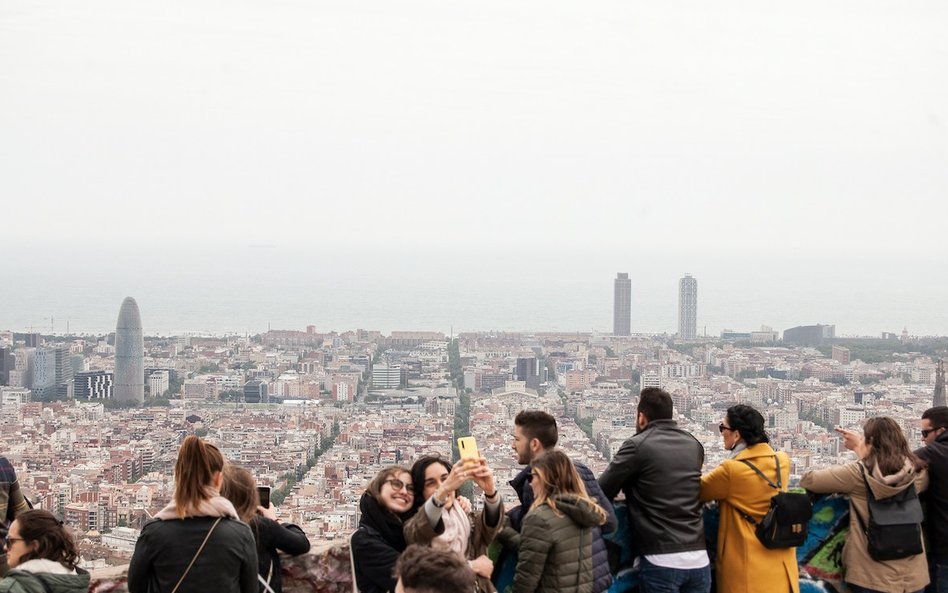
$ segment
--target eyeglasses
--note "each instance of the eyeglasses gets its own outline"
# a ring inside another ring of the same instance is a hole
[[[7,536],[3,538],[3,540],[4,548],[9,549],[11,548],[12,544],[12,542],[19,541],[26,541],[22,538],[15,538]]]
[[[722,423],[720,423],[718,429],[719,427],[719,432],[723,434],[725,430],[731,431],[735,430],[732,428],[727,426]]]
[[[934,427],[936,428],[926,429],[922,429],[921,432],[923,438],[927,438],[931,433],[945,427]]]
[[[391,479],[384,482],[390,484],[393,489],[397,491],[404,489],[408,494],[413,495],[413,489],[412,484],[408,484],[398,479]]]

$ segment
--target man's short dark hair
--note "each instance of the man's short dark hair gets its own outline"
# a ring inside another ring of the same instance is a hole
[[[523,434],[530,440],[537,438],[544,449],[551,449],[556,446],[558,439],[558,430],[555,418],[550,414],[544,411],[536,410],[521,410],[515,418],[515,425],[520,427]]]
[[[461,557],[453,551],[439,550],[430,547],[414,544],[407,547],[398,560],[395,567],[395,574],[401,581],[403,587],[409,593],[453,593],[473,591],[475,584],[475,576],[473,571]]]
[[[673,404],[671,396],[665,391],[659,388],[650,387],[642,390],[640,396],[637,411],[644,414],[648,421],[672,419],[673,415]]]
[[[922,419],[928,419],[930,422],[933,428],[948,427],[948,406],[937,406],[925,410],[922,415]]]

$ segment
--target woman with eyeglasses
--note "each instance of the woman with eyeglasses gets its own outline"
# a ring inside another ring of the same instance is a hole
[[[393,569],[399,556],[407,546],[403,531],[404,525],[412,513],[414,497],[413,481],[410,471],[402,466],[391,466],[382,470],[370,483],[360,501],[361,518],[359,527],[350,538],[357,587],[360,593],[390,593],[394,591],[397,582],[393,575]]]
[[[174,471],[174,493],[172,502],[155,515],[155,519],[145,524],[137,541],[128,571],[128,591],[134,593],[259,593],[257,552],[254,538],[249,526],[241,521],[232,503],[220,495],[225,461],[220,449],[191,434],[181,443]]]
[[[770,483],[780,486],[781,491],[787,491],[790,468],[790,458],[783,452],[774,452],[764,428],[764,418],[755,408],[745,405],[736,405],[729,408],[719,428],[725,449],[730,452],[730,457],[713,470],[702,476],[700,484],[700,498],[704,501],[718,501],[720,506],[720,526],[717,538],[715,572],[718,593],[799,593],[798,565],[794,548],[767,549],[758,539],[755,532],[757,523],[769,512],[771,499],[777,491]]]
[[[493,563],[486,554],[487,549],[502,526],[503,507],[495,485],[492,471],[483,457],[475,462],[460,460],[452,466],[448,461],[437,455],[428,455],[416,460],[411,469],[414,487],[416,514],[407,522],[404,530],[407,543],[425,545],[435,549],[453,551],[466,560],[477,576],[476,586],[478,591],[493,593],[495,589],[490,580],[493,569]],[[473,480],[485,494],[485,505],[481,511],[474,513],[462,509],[457,498],[457,491],[467,480]]]
[[[60,521],[47,510],[28,510],[18,515],[3,542],[11,569],[0,582],[0,593],[84,593],[89,590],[90,574],[78,567],[79,558],[78,551],[73,539]]]
[[[925,552],[893,560],[877,561],[870,556],[867,534],[863,525],[869,525],[869,508],[867,486],[875,500],[888,499],[901,494],[912,486],[920,493],[928,487],[928,477],[924,462],[912,452],[899,423],[891,417],[873,417],[866,421],[862,434],[837,427],[846,448],[855,452],[859,460],[846,464],[808,472],[801,478],[801,486],[813,492],[848,494],[850,501],[850,528],[842,553],[843,579],[851,593],[921,593],[929,582],[928,566]]]
[[[593,589],[593,527],[604,525],[608,514],[588,495],[583,482],[568,456],[558,449],[541,454],[531,462],[530,485],[536,499],[524,517],[521,534],[513,542],[520,547],[513,585],[513,593],[591,593]]]

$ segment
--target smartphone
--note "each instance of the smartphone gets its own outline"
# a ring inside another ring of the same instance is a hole
[[[258,486],[257,490],[260,501],[260,505],[265,508],[269,508],[270,504],[270,497],[271,487],[267,486]]]
[[[467,437],[462,437],[458,439],[458,449],[460,454],[460,458],[465,461],[470,460],[476,461],[480,458],[475,438],[471,436]]]

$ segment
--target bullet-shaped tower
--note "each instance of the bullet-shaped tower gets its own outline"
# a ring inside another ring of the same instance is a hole
[[[144,400],[144,355],[142,323],[139,308],[134,298],[126,297],[121,306],[116,327],[115,350],[116,354],[113,393],[114,399],[118,401],[132,401],[142,404]]]

